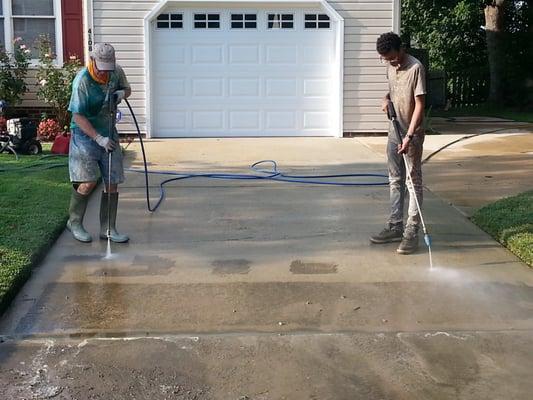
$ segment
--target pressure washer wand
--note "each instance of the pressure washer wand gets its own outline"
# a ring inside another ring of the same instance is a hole
[[[414,185],[411,174],[411,170],[409,162],[405,153],[402,153],[403,158],[406,170],[406,174],[408,182],[408,187],[415,201],[416,206],[418,210],[424,234],[424,241],[429,250],[430,254],[430,263],[432,263],[431,256],[431,248],[432,242],[425,223],[421,208],[418,197],[415,190]],[[400,144],[404,143],[403,142],[403,137],[401,133],[401,129],[393,103],[390,100],[387,105],[387,114],[388,118],[391,122]]]
[[[108,101],[109,121],[109,135],[110,139],[113,139],[113,135],[115,131],[115,127],[117,110],[117,106],[115,96],[111,91],[111,87],[109,87],[106,96]],[[110,190],[111,182],[112,160],[112,151],[108,151],[108,185],[106,189],[107,193],[107,205],[108,223],[106,235],[109,242],[111,238],[111,195]]]

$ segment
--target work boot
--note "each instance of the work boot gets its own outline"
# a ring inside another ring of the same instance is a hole
[[[414,253],[418,248],[419,244],[418,227],[412,227],[408,226],[405,230],[402,240],[397,250],[398,253],[401,254],[406,255]]]
[[[108,227],[111,241],[118,243],[124,243],[129,241],[129,236],[118,233],[116,229],[116,220],[118,204],[118,193],[109,193],[102,192],[100,210],[100,239],[108,239],[107,233]]]
[[[69,219],[67,222],[67,227],[72,233],[75,239],[81,242],[87,243],[92,241],[91,235],[87,232],[83,226],[83,221],[89,199],[89,195],[85,195],[78,193],[76,189],[73,188],[71,196],[70,204],[69,209]]]
[[[398,242],[402,240],[403,229],[401,224],[387,224],[389,225],[378,234],[370,237],[370,241],[375,244],[383,244],[393,242]]]

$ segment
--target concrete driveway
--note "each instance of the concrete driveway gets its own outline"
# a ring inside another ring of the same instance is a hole
[[[370,246],[367,236],[381,229],[387,215],[388,189],[384,187],[335,187],[263,182],[193,180],[172,185],[160,210],[154,214],[146,213],[142,176],[131,172],[121,194],[119,226],[133,238],[129,245],[113,246],[116,258],[106,262],[104,241],[82,246],[64,233],[0,322],[0,382],[6,399],[41,398],[72,399],[366,399],[529,399],[533,388],[533,276],[532,271],[466,219],[458,210],[430,192],[426,192],[425,215],[433,235],[436,269],[430,270],[425,249],[412,256],[398,256],[394,245]],[[304,174],[317,173],[385,172],[384,160],[377,139],[252,139],[151,141],[147,146],[151,169],[244,172],[252,162],[262,159],[277,159],[282,170]],[[90,206],[87,227],[96,233],[97,199]],[[132,167],[140,167],[136,144],[131,146]],[[152,192],[155,199],[158,178],[154,176]]]

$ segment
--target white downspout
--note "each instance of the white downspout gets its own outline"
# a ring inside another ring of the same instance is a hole
[[[392,0],[394,1],[393,10],[393,32],[400,34],[401,28],[401,0]]]
[[[83,36],[84,42],[84,57],[86,62],[89,58],[89,55],[92,50],[92,47],[94,43],[94,35],[93,12],[93,7],[92,0],[83,0],[83,22],[84,32]]]

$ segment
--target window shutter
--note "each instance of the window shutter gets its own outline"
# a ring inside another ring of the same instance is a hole
[[[84,63],[83,32],[83,15],[82,0],[62,0],[61,6],[62,8],[62,20],[63,42],[63,49],[64,61],[68,60],[71,55],[76,55]]]

